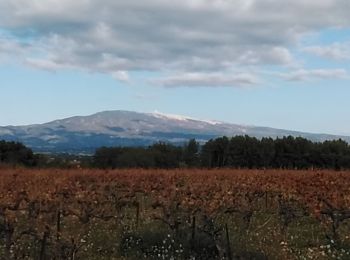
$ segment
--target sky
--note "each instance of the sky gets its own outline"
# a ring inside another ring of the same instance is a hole
[[[87,115],[106,110],[128,110],[142,112],[160,112],[248,125],[264,126],[318,133],[345,134],[350,135],[350,29],[350,0],[177,0],[127,0],[0,0],[0,125],[20,125],[40,123],[76,115]]]

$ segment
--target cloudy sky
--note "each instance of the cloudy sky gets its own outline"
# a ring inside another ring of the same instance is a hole
[[[0,125],[39,123],[74,115],[85,115],[100,111],[118,109],[145,112],[160,111],[164,113],[179,114],[205,119],[213,119],[243,124],[268,126],[288,129],[339,134],[350,134],[350,29],[350,0],[180,0],[176,1],[164,0],[0,0]]]

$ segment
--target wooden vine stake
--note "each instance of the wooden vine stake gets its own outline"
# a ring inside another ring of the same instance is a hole
[[[39,259],[41,260],[45,260],[46,252],[47,240],[49,236],[50,230],[49,232],[49,227],[47,226],[46,225],[45,230],[43,236],[43,238],[41,240],[41,247]]]
[[[196,218],[197,217],[193,216],[192,221],[192,226],[191,230],[192,228],[191,241],[191,245],[192,249],[194,249],[195,243],[195,238],[196,222]]]
[[[229,260],[233,260],[232,255],[230,242],[229,233],[227,222],[225,226],[226,236],[227,248],[226,252],[227,250],[227,255]]]

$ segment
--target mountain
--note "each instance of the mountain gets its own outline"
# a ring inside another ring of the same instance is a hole
[[[106,111],[87,116],[79,116],[53,121],[48,123],[23,126],[12,126],[0,127],[0,139],[16,141],[22,142],[37,152],[57,152],[80,153],[93,153],[96,148],[103,146],[143,146],[150,145],[158,141],[165,141],[177,144],[181,144],[189,139],[194,138],[201,142],[224,135],[228,136],[243,135],[255,136],[259,138],[266,137],[300,136],[315,141],[322,141],[342,138],[346,141],[350,142],[350,137],[324,134],[315,134],[284,130],[265,127],[245,126],[215,121],[209,121],[199,120],[187,117],[171,115],[167,115],[159,113],[141,113],[126,111]]]

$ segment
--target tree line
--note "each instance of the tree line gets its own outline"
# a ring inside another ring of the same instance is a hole
[[[103,168],[169,168],[194,167],[217,168],[225,167],[232,168],[254,168],[258,169],[267,168],[302,169],[318,168],[327,169],[350,169],[350,147],[348,143],[342,140],[338,140],[319,142],[313,142],[304,138],[290,136],[276,139],[268,138],[258,139],[254,137],[244,136],[237,136],[230,138],[226,137],[222,137],[210,140],[201,146],[197,141],[193,139],[181,147],[165,143],[158,143],[146,148],[117,147],[111,148],[103,147],[97,150],[94,156],[93,163],[96,167]]]
[[[246,168],[274,168],[297,169],[323,168],[330,169],[350,169],[350,147],[348,143],[342,140],[338,140],[319,142],[312,142],[304,138],[290,136],[276,139],[268,138],[259,139],[247,136],[238,136],[230,138],[224,137],[209,141],[202,147],[201,154],[201,165],[205,167],[223,167]]]
[[[223,137],[212,139],[203,144],[199,144],[194,138],[190,140],[182,146],[177,146],[169,143],[159,142],[147,147],[100,147],[93,156],[84,156],[65,154],[52,155],[34,154],[32,150],[17,142],[0,141],[0,164],[45,168],[52,167],[67,168],[71,167],[100,168],[167,168],[241,168],[262,169],[273,168],[296,169],[309,169],[313,168],[328,169],[350,169],[350,147],[348,143],[342,140],[338,140],[319,142],[313,142],[304,138],[290,136],[276,139],[268,138],[259,139],[247,136],[236,136],[231,138]]]
[[[171,168],[194,167],[200,167],[199,148],[199,143],[193,139],[183,146],[177,146],[164,142],[160,142],[148,147],[104,147],[97,149],[93,159],[93,165],[99,168]]]

